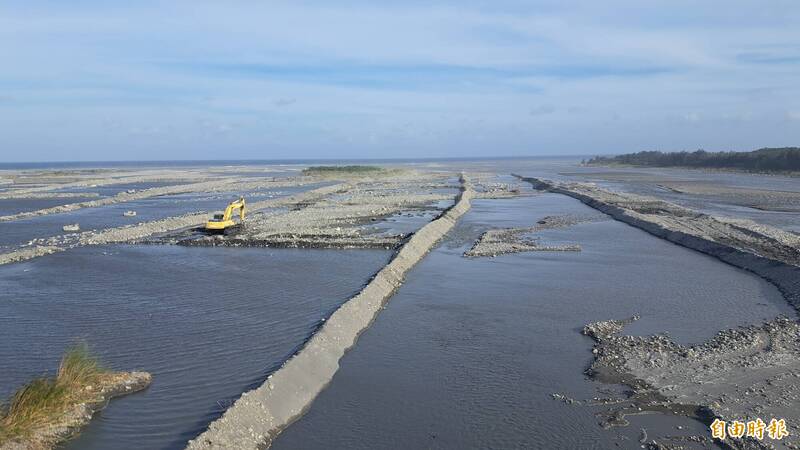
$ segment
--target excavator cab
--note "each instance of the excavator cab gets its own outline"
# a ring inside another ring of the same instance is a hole
[[[217,213],[205,224],[205,231],[209,233],[215,233],[230,234],[238,230],[243,226],[246,212],[246,207],[244,198],[240,196],[239,200],[232,202],[228,205],[223,213]],[[239,216],[239,222],[235,222],[232,218],[235,211]]]

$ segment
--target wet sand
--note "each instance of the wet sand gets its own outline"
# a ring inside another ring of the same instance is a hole
[[[583,332],[596,340],[595,359],[589,371],[593,377],[611,383],[624,383],[633,389],[628,400],[608,414],[607,425],[628,425],[627,415],[639,414],[643,411],[666,411],[695,417],[709,425],[715,420],[747,422],[761,419],[767,425],[774,419],[793,424],[800,420],[797,407],[800,402],[800,326],[795,319],[780,318],[763,324],[723,331],[707,342],[690,346],[678,345],[667,336],[636,337],[623,335],[624,327],[639,317],[618,321],[605,321],[587,325]],[[746,437],[724,439],[727,448],[741,449],[785,447],[797,449],[800,439],[795,433],[774,440],[765,432],[765,440]]]
[[[494,229],[484,232],[472,247],[463,255],[467,257],[483,257],[488,256],[495,257],[502,254],[535,251],[581,251],[580,244],[550,244],[543,242],[542,238],[536,235],[541,231],[565,228],[585,222],[607,219],[602,216],[593,216],[589,215],[582,217],[565,215],[563,216],[546,216],[536,221],[536,225],[529,227],[506,228]]]

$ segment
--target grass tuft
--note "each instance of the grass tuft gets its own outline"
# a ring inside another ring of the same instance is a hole
[[[35,428],[46,425],[62,414],[72,405],[86,396],[84,388],[98,383],[103,375],[108,372],[91,353],[86,344],[78,344],[68,349],[63,356],[55,377],[42,377],[34,379],[18,389],[8,402],[0,407],[0,444],[12,439],[26,436]]]
[[[102,375],[109,371],[102,367],[97,358],[92,355],[87,345],[83,343],[74,346],[69,349],[62,358],[57,374],[57,382],[62,385],[69,388],[77,388],[81,389],[87,385],[96,384]]]

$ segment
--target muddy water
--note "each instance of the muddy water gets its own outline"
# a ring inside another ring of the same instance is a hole
[[[182,448],[187,440],[197,435],[240,394],[260,382],[298,348],[332,310],[358,290],[387,260],[389,252],[373,250],[344,251],[326,250],[190,248],[171,246],[115,246],[82,248],[0,268],[0,397],[5,398],[21,383],[54,369],[64,348],[76,339],[86,340],[112,368],[123,370],[148,370],[155,376],[152,386],[144,392],[113,401],[67,449],[144,449]]]
[[[781,228],[800,232],[800,197],[781,196],[779,192],[790,193],[800,193],[800,178],[736,173],[711,173],[682,169],[615,169],[611,171],[606,168],[579,168],[580,175],[572,175],[578,182],[582,179],[595,182],[602,186],[617,190],[655,197],[699,211],[714,215],[747,219]],[[678,192],[665,188],[660,184],[669,182],[685,183],[690,187],[694,186],[700,192]],[[705,187],[731,189],[728,193],[703,193],[702,188]],[[770,193],[777,190],[777,196]]]
[[[0,223],[0,251],[23,244],[35,238],[54,236],[64,234],[62,227],[67,224],[79,223],[82,231],[115,227],[155,220],[177,215],[202,211],[212,212],[224,208],[228,202],[240,196],[238,192],[221,192],[212,194],[185,194],[161,196],[92,208],[85,208],[65,213],[60,213],[8,222]],[[321,183],[290,187],[283,187],[272,190],[253,191],[248,198],[252,201],[256,201],[287,196],[319,187]],[[21,211],[33,200],[27,199],[18,199],[10,208],[15,207]],[[129,210],[137,211],[137,215],[133,217],[122,216],[124,212]]]
[[[718,329],[759,321],[781,313],[794,314],[774,287],[752,275],[615,221],[597,221],[540,234],[549,242],[580,243],[583,252],[510,254],[495,258],[467,259],[460,256],[487,227],[530,226],[542,216],[560,214],[597,214],[577,200],[554,194],[508,200],[478,200],[450,237],[415,268],[370,329],[363,334],[354,350],[346,355],[330,387],[315,401],[308,414],[278,437],[273,449],[317,448],[638,448],[640,427],[646,427],[650,437],[693,433],[706,436],[706,427],[692,420],[678,417],[652,416],[633,418],[631,428],[602,430],[595,415],[604,408],[570,405],[550,397],[554,392],[581,399],[604,395],[609,386],[590,381],[583,374],[591,359],[592,342],[579,332],[588,321],[642,314],[642,319],[625,331],[637,334],[668,332],[679,342],[696,343],[711,337]]]
[[[788,230],[800,231],[800,202],[797,197],[781,196],[779,192],[790,193],[800,193],[800,178],[784,176],[771,176],[741,173],[707,172],[676,168],[621,168],[585,167],[561,175],[576,181],[593,181],[604,187],[658,198],[709,214],[747,219]],[[689,186],[695,186],[700,192],[675,192],[660,185],[669,182],[685,183]],[[728,193],[702,193],[702,187],[732,189]],[[778,195],[771,195],[774,190]]]
[[[800,178],[796,177],[729,172],[719,172],[672,168],[580,167],[580,157],[562,157],[558,158],[540,158],[461,162],[449,162],[443,165],[429,165],[436,169],[446,167],[452,170],[476,170],[504,172],[561,181],[586,182],[595,182],[602,187],[655,197],[710,214],[747,219],[800,233],[800,202],[790,197],[770,196],[769,191],[800,192]],[[676,193],[658,185],[666,182],[684,182],[715,187],[731,188],[738,190],[728,194]]]

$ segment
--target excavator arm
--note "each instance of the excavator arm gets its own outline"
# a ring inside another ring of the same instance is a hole
[[[240,226],[244,221],[246,213],[246,205],[244,197],[240,197],[239,200],[230,203],[222,214],[217,214],[206,223],[205,230],[211,233],[217,233],[221,232],[227,234],[231,230]],[[239,224],[233,221],[233,216],[235,212],[238,213],[241,223]]]
[[[223,220],[227,221],[232,220],[234,212],[238,212],[238,214],[241,220],[244,220],[245,218],[246,207],[244,198],[242,197],[238,200],[230,203],[226,208],[223,216]]]

